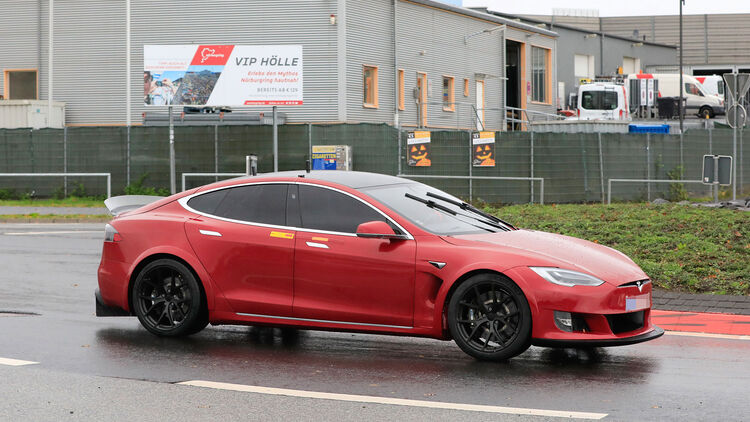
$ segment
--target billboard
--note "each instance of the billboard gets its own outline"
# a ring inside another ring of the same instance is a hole
[[[266,105],[303,105],[303,62],[302,45],[241,46],[237,45],[144,45],[144,104],[156,106],[174,105],[179,106],[243,106]]]
[[[474,167],[495,167],[495,132],[472,132],[472,140],[473,156],[472,163]]]
[[[431,166],[430,151],[430,146],[431,140],[429,131],[415,131],[413,132],[408,132],[407,137],[408,158],[407,160],[409,166],[424,166],[428,167]]]

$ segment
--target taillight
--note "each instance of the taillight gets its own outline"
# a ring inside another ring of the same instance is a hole
[[[106,224],[105,228],[105,232],[104,241],[107,242],[118,242],[122,240],[122,237],[114,227],[109,224]]]
[[[620,109],[619,112],[619,117],[622,121],[623,117],[623,109]]]
[[[580,108],[577,108],[577,117],[579,117],[580,119],[581,112]]]

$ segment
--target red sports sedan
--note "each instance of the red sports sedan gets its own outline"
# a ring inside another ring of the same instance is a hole
[[[126,196],[108,199],[105,203],[116,216],[106,227],[96,298],[97,316],[135,315],[147,330],[159,336],[180,336],[200,332],[208,323],[283,326],[431,337],[455,341],[467,354],[483,360],[503,360],[520,354],[531,345],[558,347],[616,346],[641,342],[660,337],[664,331],[650,323],[651,285],[647,275],[625,255],[613,249],[576,238],[517,228],[438,189],[406,179],[373,173],[332,171],[294,171],[251,176],[212,184],[163,198]]]

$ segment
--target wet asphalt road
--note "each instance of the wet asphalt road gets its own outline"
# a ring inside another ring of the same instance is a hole
[[[257,386],[437,402],[600,413],[608,415],[603,420],[747,420],[750,409],[750,341],[687,337],[668,335],[646,344],[584,351],[533,348],[507,363],[497,364],[477,362],[460,351],[452,342],[413,338],[306,331],[291,331],[229,326],[211,327],[187,339],[161,339],[147,333],[134,318],[95,318],[93,296],[104,224],[17,225],[0,224],[0,357],[40,362],[32,366],[0,366],[0,420],[153,420],[178,418],[182,420],[531,420],[553,420],[543,416],[523,416],[282,396],[175,385],[186,380],[203,380]],[[37,315],[12,314],[8,312],[29,312]]]

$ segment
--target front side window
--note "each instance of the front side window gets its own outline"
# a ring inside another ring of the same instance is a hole
[[[692,83],[685,83],[685,92],[692,95],[703,96],[702,92],[701,91],[698,87],[698,86]]]
[[[581,105],[583,109],[592,110],[616,110],[618,102],[617,93],[613,91],[584,91],[581,100]]]
[[[378,68],[375,66],[369,66],[365,65],[363,68],[363,106],[365,107],[378,108]]]
[[[357,225],[371,221],[388,221],[383,215],[361,201],[342,193],[330,189],[304,185],[299,185],[299,204],[302,223],[302,228],[347,233],[356,233]]]
[[[283,226],[286,225],[286,212],[287,192],[288,188],[286,184],[260,184],[235,187],[216,191],[194,197],[187,202],[188,206],[200,212],[239,221]]]
[[[549,50],[537,47],[532,47],[532,101],[539,102],[548,102],[547,95],[547,73],[549,67],[547,61],[548,54],[547,53]]]

